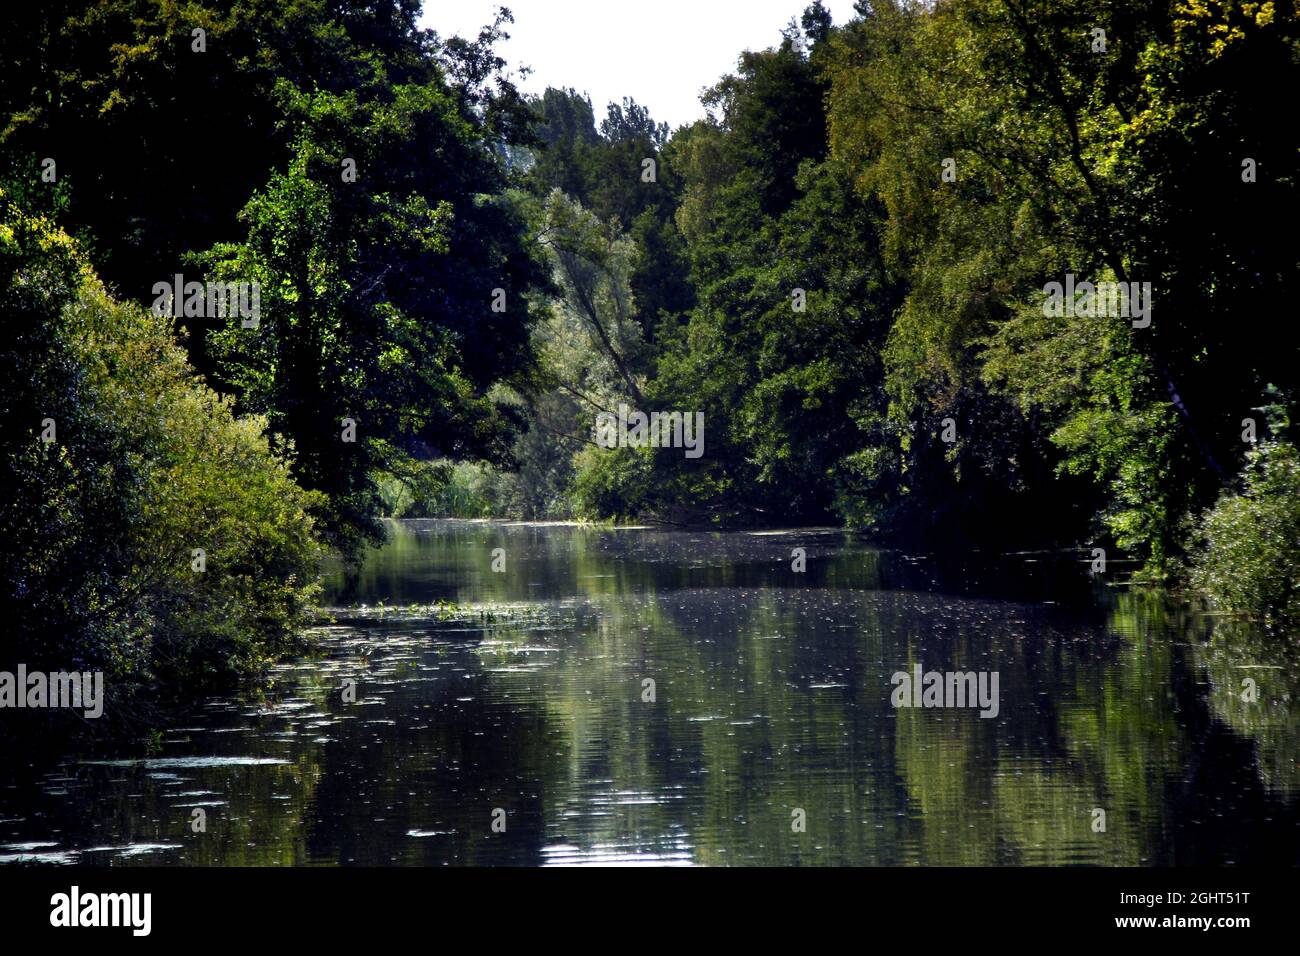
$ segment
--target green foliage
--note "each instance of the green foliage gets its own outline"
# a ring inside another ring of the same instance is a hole
[[[503,513],[497,499],[502,476],[495,470],[481,463],[441,461],[418,463],[402,476],[386,475],[378,483],[383,506],[382,516],[393,518],[489,518]]]
[[[1142,558],[1148,576],[1165,576],[1186,544],[1185,519],[1207,505],[1244,453],[1235,422],[1292,417],[1297,396],[1295,323],[1243,331],[1239,316],[1283,314],[1297,274],[1295,256],[1266,229],[1266,219],[1296,209],[1299,150],[1260,91],[1293,85],[1300,52],[1294,9],[1236,2],[1107,5],[1061,0],[1030,9],[1017,0],[953,0],[939,5],[887,2],[860,5],[858,19],[836,28],[820,3],[811,5],[775,48],[750,53],[703,98],[711,115],[657,144],[647,121],[638,135],[668,173],[661,190],[631,186],[630,163],[595,131],[590,102],[553,90],[537,105],[545,142],[531,174],[538,195],[557,188],[580,200],[611,243],[626,233],[633,263],[662,262],[658,282],[625,282],[641,337],[627,376],[610,375],[553,411],[573,429],[591,416],[586,399],[628,397],[646,407],[704,412],[709,454],[697,462],[667,451],[571,449],[573,501],[585,516],[648,515],[691,523],[844,521],[900,536],[1002,547],[1109,542]],[[1150,282],[1153,324],[1137,329],[1125,318],[1049,318],[1043,314],[1044,286],[1069,274],[1096,282]],[[584,368],[581,338],[552,332],[539,347],[545,366],[570,385]],[[1241,173],[1247,156],[1271,169],[1247,183]],[[807,293],[804,312],[790,307],[795,288]],[[1094,49],[1094,28],[1106,31],[1107,47]],[[645,209],[629,230],[626,208]]]
[[[322,518],[329,540],[349,557],[383,534],[373,518],[380,511],[372,474],[403,468],[413,455],[506,459],[512,423],[486,394],[494,380],[525,371],[533,361],[528,344],[529,309],[523,292],[541,279],[522,243],[522,224],[505,200],[482,194],[505,183],[496,158],[485,146],[483,129],[463,112],[432,66],[423,82],[394,86],[381,73],[368,85],[341,95],[280,88],[292,123],[299,131],[293,161],[252,198],[242,215],[250,231],[246,244],[217,246],[204,259],[215,276],[258,281],[263,289],[261,329],[250,333],[235,319],[212,337],[221,379],[238,389],[242,407],[266,414],[275,432],[294,440],[299,481],[329,496]],[[356,422],[356,442],[341,440],[346,419]],[[348,158],[356,162],[356,181],[343,174]]]
[[[377,5],[306,0],[285,6],[252,0],[193,0],[181,4],[132,0],[67,0],[19,10],[0,39],[0,149],[7,159],[53,156],[71,189],[70,207],[61,223],[77,236],[85,229],[93,240],[88,250],[107,281],[129,299],[143,300],[151,283],[180,267],[182,255],[232,237],[235,217],[253,191],[265,184],[268,173],[291,157],[292,129],[284,126],[275,90],[281,83],[340,94],[373,81],[378,71],[399,86],[428,71],[425,53],[434,39],[415,29],[419,0],[399,0]],[[194,52],[192,30],[205,30],[205,52]]]
[[[1150,554],[1152,568],[1163,568],[1177,536],[1172,522],[1193,505],[1190,486],[1174,483],[1170,447],[1177,432],[1177,417],[1171,403],[1151,397],[1158,394],[1151,363],[1139,352],[1139,331],[1125,318],[1100,318],[1069,322],[1043,316],[1040,302],[1024,306],[998,328],[988,344],[982,375],[1016,398],[1026,415],[1040,414],[1040,421],[1053,427],[1049,439],[1063,453],[1057,468],[1062,474],[1086,476],[1110,490],[1099,510],[1101,520],[1119,547]],[[1195,463],[1184,462],[1186,470],[1194,471]]]
[[[651,500],[653,460],[649,449],[618,448],[609,450],[585,449],[577,454],[575,475],[572,486],[573,510],[576,515],[590,519],[631,519],[645,513]]]
[[[0,609],[8,623],[5,659],[51,669],[103,669],[112,703],[164,696],[198,684],[256,670],[292,646],[313,596],[320,552],[307,511],[320,502],[293,482],[288,449],[273,450],[264,434],[265,420],[234,415],[231,404],[196,380],[165,319],[110,299],[73,242],[45,219],[28,215],[0,191],[0,307],[13,324],[0,364],[5,369],[0,412],[7,422],[0,459],[6,493],[0,505]],[[45,418],[54,421],[54,441],[42,441]],[[203,571],[194,570],[195,548],[205,551]]]
[[[1043,526],[1078,534],[1076,501],[1097,515],[1118,544],[1139,552],[1158,574],[1180,546],[1177,530],[1184,516],[1207,501],[1242,448],[1230,423],[1257,405],[1269,380],[1293,403],[1296,378],[1274,359],[1295,354],[1295,329],[1270,331],[1269,359],[1231,317],[1282,310],[1297,264],[1265,237],[1263,206],[1294,208],[1296,151],[1278,143],[1278,127],[1260,114],[1258,90],[1287,85],[1297,66],[1293,12],[1235,3],[1103,6],[1059,0],[1031,13],[1019,2],[956,0],[935,7],[885,2],[831,37],[829,112],[832,154],[858,169],[858,188],[883,200],[886,261],[908,288],[885,351],[890,420],[903,438],[900,460],[909,490],[933,501],[938,490],[985,477],[969,504],[996,502],[1001,487],[1044,517]],[[1067,272],[1093,280],[1151,281],[1156,303],[1149,329],[1121,328],[1119,321],[1035,319],[1045,281],[1061,281]],[[914,440],[949,415],[959,422],[960,440],[942,459],[949,476],[929,474],[939,462]],[[1243,155],[1268,153],[1275,167],[1267,185],[1241,182]],[[1045,436],[1061,451],[1058,474],[1091,477],[1091,491],[1077,483],[1052,486],[1050,471],[1030,464],[1052,457]],[[1106,30],[1107,50],[1093,50],[1092,29]],[[940,179],[946,161],[956,176]]]
[[[1239,492],[1227,492],[1202,516],[1197,531],[1198,548],[1193,557],[1191,584],[1206,594],[1214,607],[1272,620],[1288,629],[1300,625],[1300,452],[1289,442],[1264,442],[1249,454]]]
[[[688,461],[677,451],[654,455],[655,482],[643,508],[677,520],[723,522],[823,520],[837,498],[850,510],[844,491],[857,477],[839,463],[876,439],[879,425],[871,413],[872,391],[879,388],[879,351],[893,294],[877,248],[873,203],[855,195],[846,168],[824,160],[826,138],[821,102],[826,90],[819,65],[791,35],[777,49],[743,55],[738,74],[723,79],[704,99],[719,115],[678,132],[667,152],[685,183],[675,218],[690,261],[696,304],[659,328],[657,373],[647,390],[654,407],[704,412],[708,452],[704,460]]]
[[[669,133],[665,124],[655,123],[646,109],[629,98],[622,105],[609,103],[606,117],[597,129],[591,102],[574,91],[549,88],[534,104],[539,145],[526,180],[531,192],[542,198],[557,190],[577,201],[613,234],[629,232],[639,250],[628,279],[633,316],[647,338],[652,340],[661,317],[682,311],[692,305],[692,290],[686,279],[687,265],[684,247],[673,224],[681,182],[674,155],[666,147]],[[655,160],[654,181],[646,181],[644,161]]]
[[[285,7],[251,0],[163,4],[94,0],[24,13],[0,41],[7,56],[0,78],[0,155],[20,170],[53,155],[70,197],[59,206],[59,224],[88,239],[91,257],[126,300],[151,301],[153,283],[183,271],[190,280],[223,278],[262,283],[260,329],[226,328],[219,319],[188,318],[185,338],[192,362],[218,389],[235,393],[240,411],[265,415],[275,436],[295,444],[294,475],[303,486],[326,493],[313,511],[328,542],[351,558],[380,534],[372,473],[439,456],[505,462],[518,423],[486,396],[497,381],[527,378],[533,366],[526,292],[544,280],[524,243],[525,225],[506,198],[508,146],[527,140],[531,113],[502,72],[505,62],[492,51],[510,18],[504,11],[474,39],[442,39],[417,27],[419,0],[375,4],[308,0]],[[343,417],[357,421],[357,442],[340,442]],[[193,50],[195,27],[206,30],[204,53]],[[492,310],[496,289],[505,291],[505,312]],[[343,161],[355,162],[355,181],[344,181]]]

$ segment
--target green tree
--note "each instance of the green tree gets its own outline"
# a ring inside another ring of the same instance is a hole
[[[333,543],[352,555],[364,540],[380,537],[374,475],[379,470],[400,471],[411,457],[507,458],[512,420],[487,394],[496,380],[526,373],[533,360],[528,344],[529,310],[525,294],[541,273],[523,245],[523,223],[507,199],[483,191],[504,184],[498,158],[462,114],[451,92],[432,81],[426,84],[375,88],[367,96],[287,93],[290,111],[300,130],[294,161],[251,200],[243,215],[250,231],[247,243],[216,246],[204,259],[216,276],[257,281],[263,291],[260,327],[251,331],[235,318],[213,338],[222,380],[237,389],[243,407],[267,414],[273,430],[294,440],[300,481],[330,496],[325,525]],[[354,441],[345,440],[345,419],[355,423]]]

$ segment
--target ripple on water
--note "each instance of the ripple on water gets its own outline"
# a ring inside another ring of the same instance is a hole
[[[82,765],[132,768],[159,769],[213,768],[243,766],[289,765],[291,761],[280,758],[228,756],[147,758],[119,760],[96,760],[80,761]]]

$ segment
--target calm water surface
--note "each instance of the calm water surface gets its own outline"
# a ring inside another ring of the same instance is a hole
[[[279,666],[269,689],[205,702],[163,734],[161,746],[12,766],[0,780],[0,862],[128,864],[733,864],[1139,864],[1300,863],[1300,713],[1295,666],[1274,640],[1188,611],[1163,595],[1092,583],[1077,557],[967,555],[948,561],[883,552],[841,530],[720,534],[446,521],[395,523],[391,541],[353,578],[331,571],[320,656]],[[973,710],[892,708],[890,675],[920,664],[926,670],[997,671],[1001,711],[991,720]],[[796,547],[807,550],[806,573],[790,570]],[[206,833],[192,833],[194,810],[206,812]],[[505,572],[491,571],[495,548],[505,549]],[[1259,689],[1257,703],[1241,699],[1247,678]],[[438,600],[477,607],[451,615]],[[505,811],[505,833],[491,829],[497,808]],[[1105,810],[1105,832],[1094,832],[1095,810]],[[799,809],[807,831],[791,832]]]

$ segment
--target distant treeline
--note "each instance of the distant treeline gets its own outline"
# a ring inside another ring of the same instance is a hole
[[[672,132],[629,99],[597,119],[590,100],[569,89],[522,97],[496,50],[509,13],[468,41],[418,29],[419,1],[271,4],[248,0],[59,0],[15,9],[0,36],[0,410],[0,543],[6,662],[107,672],[109,694],[137,700],[255,670],[291,647],[309,606],[322,547],[356,560],[389,513],[652,518],[693,527],[838,521],[927,546],[1081,545],[1127,549],[1164,576],[1191,553],[1194,578],[1225,607],[1265,614],[1296,605],[1300,485],[1290,434],[1297,394],[1297,323],[1287,320],[1298,260],[1275,226],[1297,221],[1297,134],[1287,112],[1300,54],[1293,3],[956,0],[934,4],[866,3],[841,27],[816,2],[704,96],[709,118]],[[621,407],[704,415],[704,449],[600,447],[594,425]],[[1125,294],[1090,301],[1084,284],[1121,283]],[[213,290],[239,289],[238,308],[212,310]]]

